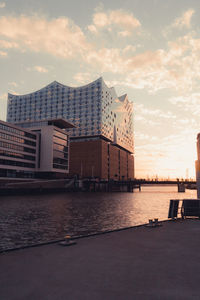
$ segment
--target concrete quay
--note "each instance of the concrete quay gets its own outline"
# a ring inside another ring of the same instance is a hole
[[[74,300],[114,300],[151,299],[155,300],[176,299],[200,299],[200,221],[192,219],[182,220],[163,222],[161,227],[150,228],[143,226],[96,236],[78,239],[77,244],[69,247],[64,247],[57,244],[53,244],[2,253],[0,257],[0,299],[5,300],[63,300],[67,299]]]

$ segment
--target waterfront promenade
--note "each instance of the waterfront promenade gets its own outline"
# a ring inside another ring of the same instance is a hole
[[[68,247],[63,247],[57,244],[53,244],[4,253],[0,254],[0,299],[5,300],[33,300],[52,300],[71,299],[75,300],[106,299],[104,300],[155,299],[199,299],[200,291],[200,237],[200,220],[179,220],[175,221],[163,222],[161,227],[149,228],[142,226],[120,231],[91,237],[78,239],[76,245]]]

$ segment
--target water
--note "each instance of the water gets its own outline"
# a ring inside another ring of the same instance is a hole
[[[157,186],[143,186],[141,192],[135,190],[135,193],[66,193],[39,195],[13,196],[1,196],[0,201],[0,251],[11,248],[45,242],[63,238],[67,234],[74,236],[78,236],[137,225],[145,223],[152,218],[159,218],[159,220],[167,219],[169,203],[169,199],[196,198],[196,190],[186,190],[186,193],[177,193],[177,186]]]

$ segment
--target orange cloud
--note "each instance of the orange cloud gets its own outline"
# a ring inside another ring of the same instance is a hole
[[[47,73],[48,72],[47,68],[40,66],[35,66],[34,69],[35,70],[40,73]]]
[[[35,52],[42,51],[47,52],[51,54],[67,58],[72,57],[77,54],[81,54],[90,48],[88,43],[87,43],[84,35],[80,28],[76,25],[69,19],[64,17],[56,18],[58,19],[48,20],[44,18],[35,16],[35,17],[20,16],[20,17],[5,16],[0,18],[0,35],[10,39],[10,43],[13,42],[13,46],[20,45],[21,48],[28,48]],[[6,44],[4,41],[4,47]]]
[[[91,32],[96,33],[98,32],[98,28],[99,29],[105,28],[111,31],[113,26],[119,29],[120,30],[119,35],[124,36],[129,36],[133,30],[140,27],[141,25],[138,19],[133,16],[134,15],[130,13],[123,10],[111,10],[113,11],[108,11],[106,12],[102,11],[96,12],[93,16],[93,24],[89,25],[88,28]]]
[[[193,15],[196,12],[192,9],[190,9],[183,13],[183,15],[181,17],[176,19],[172,26],[172,27],[183,28],[183,27],[190,28],[191,26],[191,19]]]

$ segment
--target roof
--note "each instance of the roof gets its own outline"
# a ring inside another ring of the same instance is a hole
[[[46,120],[44,121],[48,121],[48,125],[53,125],[57,127],[63,129],[68,128],[72,128],[76,127],[72,124],[63,119],[59,118],[61,119],[54,119]]]
[[[17,98],[30,95],[41,92],[46,89],[50,87],[55,87],[55,86],[57,87],[58,86],[74,90],[78,90],[84,88],[89,87],[98,82],[102,82],[103,80],[103,78],[101,77],[87,84],[80,86],[74,87],[65,85],[60,83],[56,81],[54,81],[38,90],[25,94],[22,94],[20,95],[8,93],[8,97]]]
[[[57,127],[61,129],[71,128],[75,128],[75,126],[64,119],[60,118],[58,119],[50,119],[34,120],[26,121],[16,122],[15,124],[19,126],[20,126],[20,124],[38,123],[44,123],[42,122],[49,124],[47,125],[52,125]],[[35,126],[30,126],[33,127]]]

